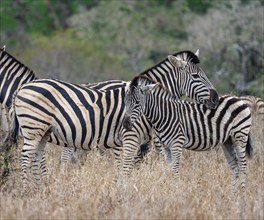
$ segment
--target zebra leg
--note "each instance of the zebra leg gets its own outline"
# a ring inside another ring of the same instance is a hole
[[[240,135],[240,137],[237,137],[235,141],[234,140],[236,151],[238,164],[239,170],[240,189],[240,192],[242,193],[246,192],[245,191],[247,176],[247,168],[246,153],[246,149],[247,137],[243,137],[243,139]]]
[[[29,144],[26,139],[22,148],[21,156],[19,160],[21,171],[21,176],[23,187],[25,190],[27,186],[29,181],[28,178],[29,168],[31,164],[33,159],[37,154],[37,149],[38,143],[30,141]]]
[[[46,161],[45,154],[44,150],[47,142],[50,136],[52,129],[50,128],[45,134],[42,138],[37,147],[37,150],[35,159],[32,164],[32,172],[34,176],[36,181],[38,182],[40,181],[40,177],[39,172],[41,172],[42,179],[43,179],[45,183],[47,180],[47,176]]]
[[[182,150],[182,144],[175,144],[171,149],[172,165],[172,169],[175,175],[176,179],[179,179],[179,173],[181,160]]]
[[[156,152],[157,152],[163,156],[169,165],[170,163],[171,165],[172,161],[171,151],[168,147],[164,146],[163,145],[159,137],[158,136],[158,135],[154,130],[153,135],[153,141],[155,148]]]
[[[226,158],[227,162],[232,173],[233,178],[232,185],[232,189],[234,193],[236,191],[236,187],[239,177],[239,172],[238,161],[236,155],[235,149],[232,142],[230,138],[224,143],[223,148],[224,154]]]
[[[125,176],[129,176],[131,172],[131,170],[134,164],[135,160],[136,157],[139,149],[140,144],[138,138],[136,138],[134,137],[133,141],[129,140],[124,140],[123,143],[123,173]]]
[[[42,150],[40,146],[37,151],[35,155],[35,158],[33,158],[31,169],[32,173],[37,184],[39,184],[40,180],[40,171],[42,175],[42,172],[46,173],[45,159],[44,146]],[[43,172],[42,170],[43,168]]]
[[[182,149],[185,141],[185,139],[184,135],[180,134],[179,134],[174,138],[175,142],[170,145],[172,147],[170,147],[172,162],[172,169],[175,175],[176,179],[179,179],[179,172],[181,160],[182,153]]]
[[[69,163],[69,161],[73,161],[74,163],[77,162],[77,158],[75,150],[75,148],[71,147],[63,147],[63,150],[60,161],[61,163],[61,165]]]
[[[103,149],[98,146],[96,146],[96,152],[99,157],[102,158],[104,157],[106,149]]]
[[[141,144],[137,152],[137,154],[134,159],[134,163],[136,167],[137,166],[141,163],[142,163],[144,159],[150,151],[150,147],[149,144],[151,143],[144,143],[146,144]]]
[[[155,151],[159,154],[162,154],[164,157],[162,144],[159,137],[158,136],[154,130],[153,133],[152,137]]]
[[[168,164],[171,164],[172,162],[172,154],[170,148],[166,147],[163,147],[162,150],[162,152]]]
[[[122,161],[122,148],[120,147],[114,147],[113,150],[115,161],[116,167],[117,165],[118,170],[120,170]]]
[[[77,149],[78,148],[74,148],[73,150],[72,148],[71,161],[73,163],[77,163],[78,162]]]
[[[2,106],[1,107],[1,126],[3,130],[5,135],[3,139],[3,143],[7,143],[9,141],[10,137],[10,124],[8,111],[6,107]]]

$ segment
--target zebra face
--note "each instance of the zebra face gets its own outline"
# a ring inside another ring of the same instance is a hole
[[[171,64],[176,68],[175,70],[178,75],[178,85],[180,89],[180,93],[187,96],[192,99],[196,102],[201,104],[205,104],[207,108],[211,109],[215,109],[218,105],[219,99],[218,95],[214,87],[211,83],[207,77],[205,73],[195,62],[183,60],[180,58],[170,55],[168,58]]]
[[[123,123],[124,128],[127,130],[132,130],[134,124],[137,119],[142,115],[143,111],[142,104],[141,105],[142,97],[143,97],[142,90],[134,86],[128,90],[125,97],[125,103],[126,111]]]
[[[189,85],[184,88],[185,92],[185,95],[196,101],[196,102],[201,104],[205,104],[207,108],[211,109],[215,109],[217,107],[219,100],[218,94],[209,80],[203,70],[196,65],[195,65],[191,63],[184,69],[183,73],[190,79],[188,79]]]

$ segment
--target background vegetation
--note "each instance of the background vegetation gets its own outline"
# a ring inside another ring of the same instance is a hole
[[[135,74],[148,68],[169,54],[182,50],[193,50],[200,49],[201,65],[221,93],[251,94],[264,97],[264,71],[263,43],[264,31],[263,27],[264,15],[264,0],[258,0],[251,1],[245,0],[220,1],[216,0],[184,0],[180,1],[168,0],[147,0],[141,1],[131,0],[3,0],[0,3],[0,45],[7,45],[7,51],[12,54],[35,71],[39,77],[51,77],[78,83],[93,82],[109,79],[119,79],[130,80]]]
[[[201,65],[220,93],[251,94],[264,98],[264,61],[263,57],[264,19],[264,0],[207,0],[145,0],[141,1],[125,0],[0,0],[0,46],[6,45],[9,52],[35,71],[38,76],[44,78],[51,77],[77,83],[93,82],[111,79],[120,79],[129,80],[136,74],[148,68],[169,54],[182,50],[200,50]],[[134,171],[130,179],[114,181],[117,175],[112,155],[107,155],[101,160],[92,152],[82,158],[80,166],[70,166],[61,173],[59,167],[59,159],[62,149],[53,145],[47,145],[48,184],[41,191],[32,189],[28,194],[22,196],[18,162],[20,147],[12,149],[5,158],[11,158],[7,165],[1,156],[1,176],[5,177],[9,174],[8,178],[3,178],[0,183],[0,219],[177,219],[263,219],[264,188],[263,184],[264,168],[264,142],[263,117],[254,115],[252,132],[254,153],[253,159],[248,161],[248,183],[245,205],[241,205],[230,191],[231,175],[221,150],[199,153],[184,150],[180,181],[176,182],[171,178],[172,174],[167,164],[153,152],[146,159],[140,167]],[[9,164],[10,173],[5,173],[7,167]]]

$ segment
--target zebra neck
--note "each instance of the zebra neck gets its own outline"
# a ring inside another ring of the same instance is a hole
[[[159,87],[154,89],[156,90],[150,93],[148,93],[145,97],[145,101],[144,99],[145,104],[143,104],[144,108],[143,109],[143,113],[146,117],[154,126],[155,127],[162,127],[162,123],[161,123],[164,117],[168,117],[168,106],[171,105],[178,109],[177,111],[179,111],[178,106],[178,103],[179,99],[178,99],[168,91],[160,87]]]
[[[145,76],[151,79],[156,82],[160,83],[163,87],[165,87],[175,96],[179,99],[182,97],[181,90],[179,83],[178,76],[179,78],[179,74],[176,69],[175,69],[167,59],[162,62],[142,73],[139,75]],[[151,82],[147,82],[145,79],[141,79],[141,84],[146,83],[144,84],[148,84]]]
[[[152,95],[147,95],[149,96],[146,96],[145,104],[143,109],[143,113],[146,117],[154,126],[158,124],[156,123],[159,123],[160,115],[163,114],[162,109],[162,104],[161,106],[162,101],[161,99]]]
[[[16,74],[15,75],[14,77],[17,78],[19,77],[25,79],[30,77],[33,81],[33,79],[37,79],[34,72],[28,67],[19,61],[14,57],[6,52],[2,52],[0,60],[0,65],[1,75],[7,75],[9,79],[12,75]],[[15,71],[13,71],[16,69],[21,71]],[[19,76],[18,72],[21,74]],[[20,70],[24,70],[22,71]]]

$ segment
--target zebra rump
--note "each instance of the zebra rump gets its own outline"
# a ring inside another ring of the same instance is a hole
[[[250,108],[252,112],[252,113],[261,114],[259,115],[264,115],[264,102],[260,97],[252,96],[240,96],[239,98],[247,104]]]

